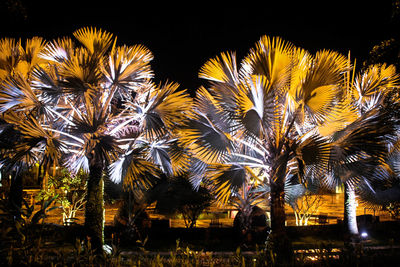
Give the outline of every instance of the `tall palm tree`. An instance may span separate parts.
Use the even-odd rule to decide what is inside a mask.
[[[383,106],[384,100],[391,96],[398,85],[398,77],[393,66],[381,65],[373,65],[356,75],[355,67],[349,68],[345,74],[342,85],[344,104],[341,113],[335,113],[323,123],[320,129],[321,134],[331,137],[332,143],[332,150],[334,150],[330,159],[330,174],[324,177],[325,183],[331,187],[343,185],[345,193],[344,212],[345,231],[348,238],[358,238],[358,230],[356,216],[356,191],[360,184],[375,183],[387,179],[383,172],[375,171],[382,168],[391,143],[395,140],[396,130],[394,119]],[[338,127],[331,127],[332,123]]]
[[[172,83],[156,86],[151,81],[153,74],[149,65],[153,57],[150,51],[141,45],[129,46],[117,46],[116,41],[112,34],[92,28],[82,28],[73,33],[78,42],[66,37],[49,42],[40,56],[46,63],[35,68],[32,73],[32,80],[26,85],[35,92],[34,96],[48,103],[44,109],[51,119],[41,122],[42,128],[58,137],[58,141],[62,144],[62,161],[73,172],[83,169],[89,173],[87,184],[87,200],[85,212],[85,227],[93,248],[102,253],[104,212],[103,203],[103,175],[112,165],[113,177],[127,177],[125,183],[132,186],[148,186],[152,183],[150,177],[157,176],[157,169],[167,168],[171,171],[177,171],[171,162],[185,162],[178,154],[180,149],[175,149],[176,153],[163,154],[167,147],[173,147],[176,142],[172,137],[167,141],[160,137],[173,136],[172,128],[190,114],[190,97],[183,91],[179,90],[178,84]],[[152,153],[159,161],[149,161],[148,152]]]
[[[329,157],[329,144],[316,130],[315,126],[321,124],[340,100],[338,85],[347,66],[345,57],[333,51],[321,51],[313,55],[281,39],[263,36],[238,67],[234,53],[224,53],[206,63],[200,71],[200,77],[209,81],[208,88],[202,87],[198,90],[195,105],[196,116],[182,132],[182,141],[202,163],[209,165],[217,164],[236,164],[258,169],[270,186],[271,227],[275,250],[280,255],[290,253],[290,243],[285,232],[284,185],[288,176],[295,174],[302,179],[306,171],[320,172],[326,164]],[[219,183],[221,199],[230,194],[234,185],[227,181]]]

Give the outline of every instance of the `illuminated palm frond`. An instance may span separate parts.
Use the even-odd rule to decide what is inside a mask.
[[[328,139],[315,134],[301,139],[300,142],[293,147],[294,153],[295,162],[294,166],[291,166],[292,171],[290,172],[300,178],[301,183],[307,186],[310,179],[315,180],[319,180],[326,172],[330,158],[331,145]]]
[[[139,147],[130,151],[121,158],[111,164],[109,169],[110,173],[110,179],[116,183],[120,183],[122,181],[125,187],[133,189],[142,188],[147,189],[151,187],[160,176],[161,172],[160,172],[155,164],[148,160],[148,151],[146,151],[146,147]]]
[[[195,189],[199,188],[202,184],[207,184],[208,182],[206,175],[207,169],[209,165],[195,157],[191,157],[190,159],[189,157],[189,162],[188,169],[190,170],[189,174],[189,178],[188,176],[190,182],[194,188]]]
[[[13,73],[21,59],[23,52],[23,50],[20,42],[12,38],[5,38],[0,40],[0,80],[2,80],[8,76]]]
[[[214,193],[218,202],[222,204],[226,204],[232,195],[240,189],[244,184],[248,184],[249,179],[249,175],[248,171],[245,167],[238,165],[223,165],[218,164],[209,166],[206,175],[211,182],[212,190]]]
[[[223,83],[227,87],[234,89],[239,80],[235,53],[221,53],[221,55],[215,58],[210,60],[203,65],[199,72],[199,77],[206,79],[213,82],[219,83]],[[220,93],[220,97],[224,97],[224,95]]]
[[[370,178],[361,181],[356,190],[360,200],[366,207],[379,208],[391,205],[391,204],[400,202],[399,193],[400,187],[399,183],[400,173],[399,165],[400,155],[399,150],[393,148],[384,159],[385,160],[369,174]]]
[[[40,55],[40,57],[51,62],[60,63],[62,63],[70,58],[74,53],[75,47],[76,47],[74,43],[71,38],[65,37],[64,38],[58,39],[55,40],[47,44],[43,50]]]
[[[64,87],[64,92],[72,95],[79,100],[86,96],[93,97],[96,93],[97,90],[101,90],[99,85],[103,78],[100,67],[99,61],[82,48],[75,49],[75,54],[63,62],[59,67],[59,73],[62,78],[59,82]]]
[[[140,83],[141,83],[146,79],[152,78],[153,76],[150,66],[150,62],[153,58],[152,54],[146,47],[139,45],[130,47],[126,46],[118,47],[113,47],[105,64],[102,68],[102,71],[107,79],[111,84],[116,86],[126,94],[128,89],[136,89]]]
[[[293,50],[294,46],[290,43],[278,37],[262,36],[253,49],[251,49],[247,57],[242,61],[240,73],[245,77],[249,77],[252,75],[260,75],[265,76],[271,85],[270,85],[274,90],[283,91],[291,77],[291,69],[293,61]]]
[[[252,184],[243,184],[241,189],[237,192],[233,192],[233,198],[232,205],[238,209],[241,213],[251,212],[253,207],[257,206],[259,204],[264,200],[263,198],[267,192],[267,190],[258,190],[259,188]]]
[[[343,78],[342,75],[347,69],[347,58],[335,52],[323,50],[317,53],[311,60],[305,76],[296,92],[296,98],[298,103],[304,105],[304,110],[308,116],[313,119],[318,123],[320,123],[324,120],[326,116],[330,114],[332,110],[337,103],[340,95],[339,84]]]
[[[354,95],[360,106],[365,105],[372,106],[367,102],[377,102],[373,100],[378,98],[382,95],[388,92],[399,85],[399,76],[396,72],[395,68],[392,64],[388,66],[385,64],[381,65],[371,65],[368,69],[357,76],[354,82]]]
[[[0,93],[0,112],[4,112],[12,110],[17,111],[39,111],[43,105],[36,94],[33,90],[28,81],[23,77],[19,75],[14,76],[9,78],[4,81],[2,85],[2,89]]]
[[[363,115],[358,119],[341,131],[336,132],[333,136],[333,140],[329,166],[334,174],[327,178],[335,180],[330,182],[335,185],[344,182],[355,183],[364,180],[374,179],[375,176],[371,175],[377,167],[381,165],[388,152],[388,140],[394,135],[394,126],[387,114],[375,110],[371,110]]]
[[[243,131],[244,136],[259,138],[264,138],[265,131],[274,131],[274,128],[279,119],[279,115],[281,115],[278,110],[279,104],[278,96],[275,90],[272,89],[271,85],[265,76],[253,76],[251,80],[246,81],[241,87],[236,97],[237,99],[237,128]]]
[[[205,114],[198,114],[199,116],[197,120],[193,120],[187,124],[191,128],[185,130],[184,137],[181,138],[181,142],[188,145],[192,152],[201,160],[207,163],[225,162],[230,151],[234,148],[234,144],[229,134],[222,131],[215,125],[209,120]]]
[[[94,28],[85,27],[78,30],[73,33],[74,37],[79,40],[80,44],[81,42],[89,52],[89,53],[95,57],[101,56],[106,53],[108,49],[112,43],[113,39],[113,34]]]
[[[44,39],[40,37],[33,37],[32,39],[28,39],[25,44],[25,48],[22,57],[23,62],[25,62],[24,66],[20,68],[18,68],[19,71],[26,74],[31,73],[32,70],[37,66],[39,66],[46,63],[45,59],[41,58],[41,54],[44,49],[46,45],[46,43]],[[27,75],[24,76],[27,77]]]
[[[172,172],[174,176],[189,172],[190,168],[190,154],[187,148],[183,147],[179,141],[179,138],[172,138],[167,141],[168,148],[167,152],[171,163],[172,168]]]
[[[181,132],[182,137],[181,142],[188,147],[201,164],[197,166],[200,172],[205,172],[208,179],[218,184],[214,188],[219,199],[226,201],[236,186],[231,179],[221,180],[230,169],[225,166],[239,166],[236,168],[248,168],[254,172],[254,176],[264,176],[264,183],[279,183],[282,187],[287,177],[295,175],[304,183],[310,175],[319,180],[328,164],[331,150],[328,138],[320,136],[317,127],[328,117],[339,124],[346,119],[339,117],[341,107],[348,106],[350,111],[350,105],[344,102],[340,86],[345,72],[350,68],[346,57],[331,51],[321,51],[313,55],[277,37],[273,38],[264,35],[243,60],[238,71],[235,53],[223,53],[218,57],[207,62],[200,71],[200,77],[209,81],[209,88],[201,87],[197,92],[195,103],[195,115]],[[198,175],[194,175],[193,181],[197,185],[201,179]],[[347,124],[353,122],[346,118]],[[337,115],[330,115],[333,111]]]
[[[44,128],[34,116],[23,114],[19,116],[15,114],[6,114],[4,117],[9,124],[6,128],[12,127],[14,136],[12,137],[6,136],[11,132],[2,132],[1,136],[2,142],[2,155],[7,162],[12,165],[16,165],[23,161],[27,167],[33,166],[35,163],[40,162],[45,164],[49,164],[53,162],[57,164],[65,148],[59,138],[58,134]],[[5,140],[8,140],[9,144],[5,144]]]
[[[170,130],[183,124],[185,120],[189,118],[191,115],[192,100],[185,91],[178,91],[179,84],[175,83],[168,83],[158,87],[149,92],[148,99],[142,107],[143,112],[141,118],[143,122],[143,128],[149,139],[154,139],[158,136],[162,136],[169,132]]]
[[[43,68],[39,67],[35,68],[32,72],[33,79],[31,85],[35,89],[41,91],[41,96],[44,101],[48,103],[52,103],[54,105],[58,104],[58,102],[64,92],[64,89],[62,85],[62,81],[57,67],[53,65],[49,65],[47,68]]]
[[[339,103],[332,109],[331,113],[326,116],[324,121],[318,126],[318,132],[323,136],[327,137],[332,135],[336,132],[340,131],[359,118],[359,112],[356,106],[351,102],[350,98],[346,98]]]

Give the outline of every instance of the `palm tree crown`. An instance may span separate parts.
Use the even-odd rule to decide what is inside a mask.
[[[29,66],[29,79],[23,76],[28,74],[22,72],[4,81],[0,98],[0,107],[8,123],[15,123],[20,131],[33,138],[46,135],[46,142],[57,146],[57,152],[45,150],[49,158],[62,160],[63,164],[75,173],[81,169],[89,172],[86,218],[85,224],[89,228],[88,234],[93,237],[92,243],[101,251],[101,242],[102,206],[102,172],[110,170],[115,181],[124,180],[124,184],[135,188],[150,186],[153,178],[163,171],[173,173],[179,172],[180,166],[185,166],[185,156],[175,137],[173,127],[178,126],[190,114],[191,100],[188,94],[175,83],[155,85],[152,81],[153,75],[150,64],[153,54],[143,45],[127,46],[118,46],[112,34],[92,28],[83,28],[74,32],[77,43],[66,37],[42,45],[40,50],[31,49],[32,45],[27,45],[27,50],[35,52],[35,56],[30,56],[30,61],[36,65],[24,64],[24,70]],[[6,65],[17,65],[13,56],[4,59]],[[20,112],[21,116],[17,118],[12,114],[6,115],[12,111]],[[10,46],[10,42],[4,42],[5,49],[11,50]],[[95,230],[90,219],[98,226]]]

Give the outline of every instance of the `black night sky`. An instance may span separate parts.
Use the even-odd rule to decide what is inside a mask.
[[[224,51],[236,51],[240,60],[262,35],[278,36],[312,52],[322,49],[332,49],[346,54],[350,50],[353,56],[362,61],[367,55],[372,46],[385,39],[396,36],[399,24],[397,20],[392,19],[392,0],[374,1],[231,1],[227,2],[181,1],[176,2],[160,1],[84,1],[2,0],[1,11],[0,37],[28,38],[34,36],[41,36],[48,40],[59,37],[72,36],[72,32],[81,27],[92,26],[106,30],[117,36],[119,44],[142,44],[148,47],[154,54],[153,68],[156,76],[156,81],[174,81],[180,83],[184,88],[195,89],[202,83],[197,77],[198,70],[206,60]]]

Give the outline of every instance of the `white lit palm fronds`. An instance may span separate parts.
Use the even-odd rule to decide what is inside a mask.
[[[134,91],[141,87],[144,80],[152,78],[153,74],[150,68],[150,62],[153,58],[152,54],[146,47],[139,45],[130,47],[126,46],[116,46],[116,39],[114,40],[112,34],[91,28],[83,28],[73,33],[82,46],[78,46],[70,38],[59,39],[48,44],[40,56],[52,62],[57,66],[57,73],[63,78],[55,84],[62,87],[64,93],[68,93],[80,96],[86,94],[93,96],[96,90],[111,90],[110,94],[114,95],[116,92],[119,97],[130,97],[131,91]]]
[[[154,58],[151,53],[145,46],[138,45],[130,47],[126,46],[118,47],[114,45],[110,53],[106,63],[102,67],[102,72],[109,83],[116,86],[121,89],[121,93],[126,93],[137,88],[137,86],[145,80],[153,77],[149,62]]]
[[[342,110],[338,110],[329,117],[320,131],[331,138],[333,142],[330,163],[330,174],[326,176],[325,182],[330,186],[335,186],[342,183],[349,183],[353,185],[357,183],[368,184],[376,180],[382,181],[385,180],[386,175],[375,175],[383,172],[377,172],[387,155],[390,145],[396,137],[394,121],[382,107],[384,97],[392,92],[398,87],[399,76],[395,73],[393,66],[379,65],[373,65],[358,74],[355,71],[355,67],[349,68],[345,74],[345,78],[342,85],[343,96],[345,97]],[[341,125],[341,128],[334,125]]]
[[[232,165],[262,170],[266,181],[275,182],[283,182],[288,175],[295,175],[304,181],[306,175],[320,176],[330,157],[330,147],[329,140],[320,136],[316,127],[333,111],[337,111],[337,105],[343,105],[339,86],[344,74],[348,68],[347,59],[338,53],[327,51],[322,51],[312,55],[279,38],[270,38],[264,35],[243,61],[238,69],[234,53],[224,53],[206,63],[200,71],[200,76],[209,81],[209,87],[198,90],[195,102],[195,115],[182,131],[182,141],[197,158],[202,171],[206,173],[208,168],[221,167],[220,171],[208,172],[210,180],[217,181],[224,169],[222,165]],[[227,181],[221,181],[216,188],[221,199],[226,200],[234,189]],[[195,175],[191,182],[199,183],[194,180],[201,175]]]
[[[232,140],[228,123],[222,119],[218,113],[221,108],[214,104],[214,98],[206,90],[200,89],[198,96],[198,100],[195,104],[195,114],[193,118],[189,120],[184,128],[180,129],[180,142],[187,147],[202,161],[209,164],[221,161],[226,157],[233,148],[234,144]]]
[[[0,99],[0,110],[2,114],[2,119],[5,124],[5,129],[12,127],[14,136],[13,137],[7,136],[11,132],[7,131],[1,133],[2,145],[2,161],[10,166],[23,165],[29,168],[30,166],[39,161],[46,166],[52,162],[57,163],[64,148],[58,137],[58,134],[48,130],[49,124],[56,123],[50,119],[47,123],[48,117],[47,103],[41,97],[41,92],[31,85],[33,69],[45,63],[39,55],[44,48],[45,43],[42,38],[34,38],[27,40],[24,46],[20,42],[16,42],[10,39],[5,39],[0,42],[0,69],[2,69],[2,77]],[[10,144],[4,144],[8,140]]]
[[[241,174],[233,170],[243,170],[246,168],[258,169],[257,174],[261,170],[264,176],[269,180],[273,166],[285,164],[282,160],[291,161],[292,168],[299,172],[299,176],[303,177],[306,171],[310,172],[321,173],[329,157],[329,143],[323,138],[314,134],[306,134],[300,137],[287,148],[292,150],[289,157],[271,158],[271,150],[267,149],[269,141],[264,142],[254,134],[250,141],[246,141],[247,138],[242,134],[236,135],[232,129],[237,128],[230,125],[228,121],[223,118],[223,114],[219,111],[223,106],[218,103],[206,90],[201,89],[198,95],[196,105],[197,111],[195,117],[187,125],[188,129],[182,129],[183,138],[179,140],[189,147],[197,159],[194,174],[191,178],[191,183],[197,186],[203,181],[212,181],[213,187],[219,199],[223,202],[228,200],[230,195],[246,180],[237,181],[223,179],[226,177],[235,177],[230,172]],[[226,165],[215,164],[219,162]]]
[[[248,184],[249,180],[249,169],[240,165],[214,164],[209,166],[206,173],[206,177],[209,177],[210,182],[211,186],[211,190],[219,203],[226,204],[232,195],[232,194],[236,194],[241,187]]]
[[[380,110],[374,109],[362,114],[359,118],[342,130],[337,132],[332,135],[332,142],[331,153],[329,161],[329,169],[330,175],[326,177],[326,182],[331,188],[344,182],[354,184],[364,180],[374,180],[377,176],[370,175],[382,164],[388,153],[388,145],[390,140],[394,138],[395,132],[394,123],[388,115]]]
[[[180,90],[178,84],[170,83],[158,86],[153,85],[149,80],[153,75],[149,65],[153,57],[149,50],[142,46],[118,47],[110,34],[104,32],[86,28],[75,32],[75,36],[83,46],[79,47],[67,39],[59,40],[48,45],[42,56],[52,61],[52,68],[44,68],[36,71],[35,87],[43,89],[46,97],[57,99],[59,109],[50,111],[67,125],[59,134],[69,143],[70,155],[68,162],[72,168],[87,167],[91,160],[101,160],[105,165],[112,164],[111,175],[115,181],[123,180],[132,186],[136,185],[142,174],[157,176],[160,170],[169,173],[178,172],[178,167],[185,165],[187,161],[174,140],[173,129],[181,124],[190,113],[191,100],[185,92]],[[151,179],[143,178],[143,186],[148,187]],[[139,154],[132,153],[132,149]]]
[[[148,147],[145,146],[141,147],[140,146],[130,150],[124,155],[110,165],[109,169],[110,173],[110,178],[113,182],[118,183],[122,182],[125,187],[133,189],[142,188],[146,189],[150,188],[159,177],[161,173],[158,168],[153,162],[149,161],[149,154]]]
[[[41,108],[43,104],[39,99],[37,93],[33,90],[28,81],[23,77],[19,75],[14,75],[14,77],[10,77],[3,81],[1,86],[2,90],[0,92],[0,111],[1,113],[12,110],[16,112],[19,111],[32,111],[37,110]]]
[[[188,94],[183,90],[179,90],[179,84],[175,83],[168,83],[157,86],[151,86],[148,91],[137,97],[133,107],[140,116],[140,121],[143,126],[143,128],[146,138],[154,140],[161,136],[171,133],[173,129],[180,127],[191,115],[192,100]]]
[[[156,141],[150,141],[140,138],[131,144],[130,148],[126,150],[125,154],[120,155],[119,159],[115,161],[111,164],[109,169],[110,173],[110,179],[116,183],[123,182],[124,185],[134,189],[136,185],[141,188],[148,188],[155,183],[162,173],[168,176],[178,175],[184,172],[188,169],[189,157],[184,148],[183,148],[173,139],[168,139]]]
[[[125,153],[114,163],[110,169],[112,179],[116,182],[124,181],[124,184],[129,184],[132,186],[138,183],[137,180],[143,173],[150,174],[153,178],[158,177],[161,172],[167,175],[177,175],[188,169],[190,159],[186,150],[175,134],[177,128],[184,123],[187,118],[191,113],[191,98],[183,91],[178,91],[178,85],[170,83],[159,87],[150,87],[151,91],[147,92],[144,102],[139,99],[144,96],[138,96],[139,100],[134,103],[126,103],[127,108],[122,116],[128,119],[132,118],[136,118],[135,122],[137,130],[135,136],[126,136]],[[115,131],[111,130],[110,133],[121,136],[118,142],[124,145],[124,135],[120,133],[126,130],[122,127]],[[150,181],[148,178],[142,186],[148,187]],[[130,150],[141,151],[138,155],[132,154]],[[153,170],[150,172],[146,169]],[[143,161],[147,161],[146,165]]]
[[[53,96],[57,96],[57,93],[67,95],[71,95],[71,98],[77,103],[89,98],[93,98],[100,89],[104,89],[101,85],[104,78],[102,74],[101,67],[105,59],[106,53],[112,42],[112,35],[101,31],[85,28],[83,28],[73,33],[82,46],[76,45],[70,38],[59,39],[48,44],[40,54],[41,58],[45,59],[49,64],[38,69],[35,74],[37,79],[36,86],[51,92]]]
[[[202,68],[200,75],[212,82],[208,91],[204,89],[199,90],[198,99],[198,110],[207,116],[202,116],[204,120],[209,119],[216,127],[214,132],[224,132],[229,138],[238,137],[242,140],[252,137],[253,141],[264,147],[273,146],[279,147],[293,132],[295,121],[302,128],[315,121],[304,121],[308,118],[324,118],[339,100],[339,96],[336,90],[342,74],[346,69],[346,58],[334,52],[323,51],[313,57],[278,38],[263,37],[242,64],[239,74],[235,74],[236,67],[231,65],[236,61],[224,54],[219,58],[213,59]],[[212,111],[207,113],[203,110],[208,109]],[[225,93],[231,97],[224,97]]]
[[[40,123],[33,114],[17,113],[8,113],[3,115],[3,117],[7,123],[2,130],[0,135],[1,143],[1,153],[2,163],[5,168],[11,168],[22,163],[28,168],[34,165],[35,163],[40,162],[46,166],[52,163],[58,164],[62,154],[65,150],[65,146],[59,139],[58,134],[49,130]]]
[[[394,65],[388,65],[384,64],[382,65],[374,65],[370,66],[364,71],[357,75],[354,82],[354,89],[353,96],[359,107],[368,110],[372,108],[377,105],[381,101],[381,97],[399,86],[399,76],[396,72]]]
[[[88,170],[89,163],[100,162],[107,165],[114,161],[122,151],[115,137],[109,133],[115,127],[119,124],[114,121],[120,121],[108,111],[109,107],[100,102],[83,102],[79,107],[74,108],[73,103],[69,103],[64,106],[64,112],[60,113],[53,109],[50,110],[58,120],[62,121],[64,125],[61,129],[49,129],[59,134],[64,143],[68,145],[66,160],[65,164],[73,171],[76,172],[81,168]]]
[[[68,37],[63,37],[65,38],[60,38],[47,43],[42,52],[41,54],[40,52],[40,57],[50,62],[56,62],[61,63],[67,60],[74,54],[74,51],[76,46],[72,39]]]

